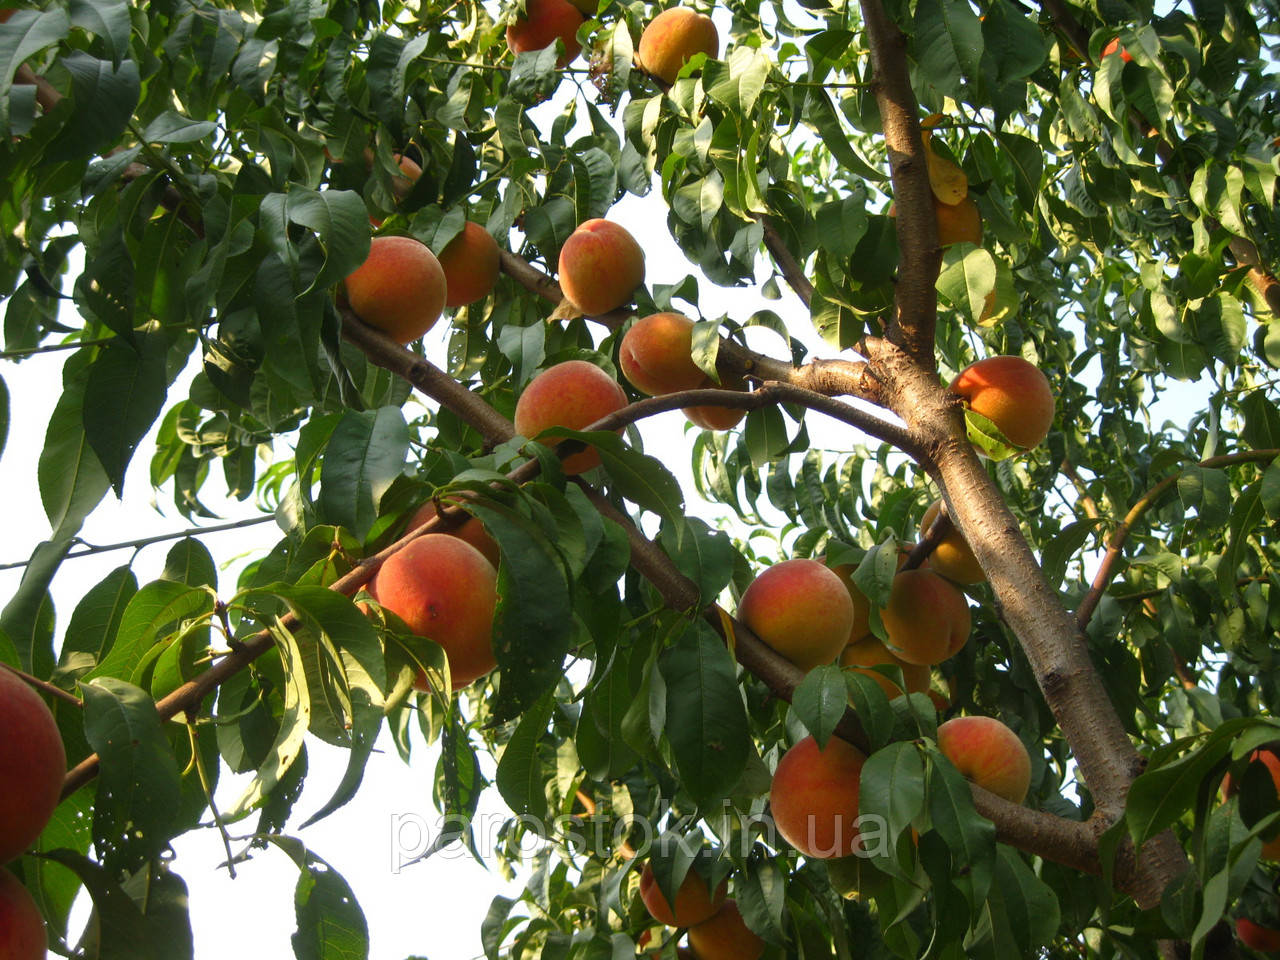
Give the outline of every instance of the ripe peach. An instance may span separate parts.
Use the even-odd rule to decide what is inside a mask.
[[[422,167],[410,157],[398,153],[393,155],[403,175],[393,176],[391,180],[392,190],[397,199],[404,199],[411,191],[414,184],[422,175]]]
[[[675,927],[689,927],[707,920],[719,910],[727,895],[727,881],[722,881],[712,897],[707,881],[691,866],[676,894],[676,902],[674,911],[660,889],[650,864],[646,864],[641,875],[639,891],[641,898],[652,917],[660,923]]]
[[[701,387],[709,378],[692,360],[692,345],[693,321],[683,315],[671,312],[661,312],[644,317],[631,326],[623,337],[619,349],[619,366],[630,383],[645,394],[657,396]]]
[[[1236,928],[1237,936],[1241,943],[1250,948],[1259,952],[1268,953],[1280,951],[1280,930],[1263,926],[1246,917],[1239,917],[1236,921]]]
[[[689,942],[696,960],[758,960],[765,950],[765,942],[747,927],[734,900],[727,900],[721,909],[710,919],[690,929]]]
[[[346,295],[352,309],[367,324],[381,330],[402,345],[422,337],[435,324],[443,309],[446,291],[445,275],[435,255],[424,244],[410,237],[386,236],[373,238],[369,255],[364,263],[345,279]]]
[[[1270,774],[1278,794],[1280,794],[1280,758],[1274,750],[1264,748],[1251,752],[1248,763],[1261,763]],[[1280,835],[1263,845],[1260,857],[1265,860],[1280,861]],[[1233,783],[1233,777],[1229,773],[1223,778],[1222,789],[1225,796],[1230,797],[1239,789],[1238,785]]]
[[[957,653],[967,640],[971,627],[971,615],[965,598],[955,587],[929,569],[902,570],[895,576],[889,602],[880,615],[887,637],[886,647],[900,659],[909,663],[924,665],[939,663]]]
[[[1013,445],[1025,450],[1037,446],[1047,435],[1054,417],[1055,400],[1047,378],[1036,366],[1018,356],[993,356],[976,362],[960,372],[950,386],[951,391],[962,397],[968,407],[994,423]]]
[[[438,531],[465,541],[475,548],[496,568],[499,564],[500,554],[497,544],[488,534],[479,520],[475,517],[470,517],[452,529]],[[406,527],[406,531],[413,530],[434,518],[437,513],[435,501],[426,501],[411,517]],[[466,498],[459,496],[444,497],[446,506],[459,502]]]
[[[986,576],[966,540],[954,525],[930,555],[930,568],[948,579],[966,585],[979,583],[986,580]],[[921,520],[920,529],[922,540],[940,513],[943,501],[939,499],[930,506]]]
[[[964,241],[981,246],[982,238],[982,224],[980,212],[972,197],[967,195],[955,205],[943,203],[934,196],[934,209],[940,247]]]
[[[983,716],[962,716],[946,721],[938,727],[937,738],[939,748],[965,778],[1013,803],[1022,803],[1029,789],[1031,774],[1031,760],[1023,743],[1013,731],[999,720]]]
[[[870,617],[870,603],[867,597],[853,582],[852,576],[856,567],[851,564],[841,564],[829,568],[841,579],[854,604],[855,617],[849,640],[851,644],[871,634]],[[896,568],[900,570],[909,553],[909,545],[901,545]]]
[[[27,889],[6,869],[0,868],[0,956],[7,960],[45,960],[47,948],[47,941],[44,920],[35,901]],[[13,788],[15,781],[9,783],[9,789]]]
[[[45,828],[59,802],[66,764],[64,747],[53,714],[39,694],[9,670],[0,666],[0,783],[5,785],[0,791],[0,865],[15,858],[31,846]]]
[[[440,534],[426,534],[406,546],[384,562],[368,589],[372,595],[384,607],[398,615],[414,633],[439,643],[447,654],[454,689],[460,689],[496,667],[496,661],[492,646],[492,629],[497,600],[496,586],[497,574],[492,564],[473,546],[456,537]]]
[[[716,59],[719,49],[718,32],[711,18],[687,8],[673,7],[657,15],[643,30],[637,56],[640,67],[668,85],[673,84],[685,63],[697,53],[705,53],[708,58]]]
[[[858,844],[858,829],[860,777],[866,758],[859,750],[838,737],[832,737],[821,751],[813,737],[809,736],[799,741],[784,754],[777,765],[770,791],[770,808],[777,830],[792,846],[807,856],[818,859],[830,859],[855,854]]]
[[[622,306],[630,301],[633,293],[643,282],[645,274],[644,252],[625,227],[604,219],[591,219],[579,225],[562,246],[558,262],[559,283],[564,296],[586,315],[597,316]]]
[[[517,13],[507,26],[506,39],[509,47],[514,54],[544,49],[559,39],[563,41],[565,52],[557,62],[561,68],[576,58],[582,49],[577,37],[577,31],[584,21],[583,14],[568,0],[526,0],[523,12]]]
[[[708,404],[681,408],[687,419],[697,427],[708,430],[727,430],[737,425],[748,414],[745,409]],[[740,375],[732,374],[722,374],[719,385],[707,376],[697,387],[701,389],[720,389],[746,391],[748,387],[746,379]]]
[[[621,386],[600,368],[586,361],[573,360],[554,365],[533,378],[522,393],[515,408],[514,423],[517,433],[531,439],[547,428],[557,426],[578,430],[627,405],[627,398]],[[592,448],[564,457],[563,468],[567,474],[579,474],[600,464],[599,454]]]
[[[16,8],[2,8],[0,11],[0,24],[7,22],[12,16],[16,12]]]
[[[500,269],[500,251],[497,243],[489,232],[478,224],[467,221],[462,231],[445,246],[439,257],[446,281],[446,307],[458,307],[475,302],[487,296],[497,282]]]
[[[767,644],[803,670],[830,663],[839,655],[848,642],[854,619],[853,602],[840,579],[819,561],[805,558],[794,558],[773,565],[758,575],[743,593],[738,606],[738,618]]]
[[[884,665],[896,666],[901,669],[906,686],[906,693],[927,692],[930,687],[930,670],[928,666],[906,663],[889,651],[879,639],[872,635],[866,635],[861,639],[848,645],[840,656],[840,666],[853,668],[855,672],[868,676],[878,684],[890,700],[905,693],[888,677],[870,667]]]
[[[1133,56],[1128,53],[1127,49],[1121,46],[1118,37],[1111,40],[1102,50],[1102,57],[1104,58],[1111,55],[1119,49],[1122,62],[1126,63],[1133,62]]]

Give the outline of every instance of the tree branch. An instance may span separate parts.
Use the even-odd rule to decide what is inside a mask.
[[[936,282],[941,262],[933,200],[918,113],[918,105],[909,81],[905,38],[887,14],[880,0],[860,0],[876,82],[876,98],[881,116],[896,204],[896,229],[901,255],[893,321],[886,328],[885,338],[899,347],[924,370],[936,372],[934,341],[937,310]]]
[[[1115,574],[1122,550],[1134,525],[1161,496],[1177,482],[1184,471],[1180,470],[1155,484],[1137,500],[1110,536],[1106,551],[1088,591],[1077,609],[1075,616],[1077,627],[1082,631],[1086,628],[1102,597]],[[1194,465],[1203,468],[1217,468],[1242,463],[1268,463],[1280,456],[1280,449],[1264,449],[1217,456],[1200,462]]]
[[[811,306],[814,289],[813,285],[808,279],[801,266],[786,246],[780,234],[767,218],[762,217],[761,222],[764,232],[764,242],[783,276],[796,294],[807,307]]]
[[[64,702],[68,703],[78,708],[83,708],[83,702],[72,694],[46,681],[42,680],[4,662],[0,660],[0,669],[4,669],[13,674],[28,685]]]

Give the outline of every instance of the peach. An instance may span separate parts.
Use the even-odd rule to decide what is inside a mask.
[[[698,388],[708,381],[708,375],[692,361],[692,336],[694,325],[692,320],[678,313],[662,312],[644,317],[631,326],[623,336],[619,349],[619,366],[630,383],[645,394],[656,396]]]
[[[982,239],[982,224],[980,212],[972,197],[967,195],[955,205],[943,203],[934,196],[934,208],[939,244],[944,247],[961,241],[981,245]]]
[[[1029,788],[1031,776],[1031,759],[1023,743],[1011,729],[999,720],[983,716],[962,716],[946,721],[938,727],[937,740],[939,748],[961,774],[974,783],[1014,803],[1022,803]]]
[[[840,564],[830,568],[841,580],[854,603],[855,617],[849,640],[853,643],[871,634],[870,617],[870,601],[854,583],[852,577],[856,566],[849,564]],[[909,553],[909,546],[903,545],[899,550],[897,569],[900,570]]]
[[[523,11],[517,13],[507,26],[506,39],[509,47],[514,54],[541,50],[560,39],[564,43],[565,52],[556,62],[562,67],[576,58],[582,49],[577,37],[577,31],[584,21],[584,15],[568,0],[526,0]]]
[[[47,939],[43,918],[35,901],[29,892],[12,873],[0,867],[0,956],[7,960],[45,960],[47,949]],[[10,781],[9,790],[14,785]]]
[[[7,22],[17,10],[14,8],[0,8],[0,24]]]
[[[971,615],[965,598],[956,588],[929,569],[902,570],[895,576],[889,602],[880,615],[887,635],[886,647],[900,659],[908,663],[926,665],[939,663],[957,653],[967,640],[971,627]]]
[[[586,361],[572,360],[554,365],[533,378],[524,390],[516,404],[513,423],[518,434],[531,439],[546,429],[555,426],[578,430],[627,405],[627,398],[621,386],[600,368]],[[570,475],[582,473],[600,464],[599,454],[593,449],[586,449],[563,458],[563,469]]]
[[[567,239],[561,249],[558,262],[559,283],[565,297],[586,315],[595,316],[607,313],[629,302],[634,292],[643,282],[645,274],[644,253],[632,235],[623,227],[610,221],[597,218],[583,222]]]
[[[352,309],[366,323],[382,331],[402,345],[422,337],[437,321],[443,309],[446,292],[445,275],[435,255],[424,244],[410,237],[386,236],[373,238],[368,256],[364,263],[345,279],[346,295]]]
[[[497,666],[492,646],[492,629],[497,600],[497,574],[492,564],[473,546],[456,537],[440,534],[427,534],[413,541],[385,561],[369,587],[370,594],[384,607],[399,616],[412,632],[441,644],[449,661],[453,689],[461,689]]]
[[[747,414],[747,410],[711,404],[681,408],[687,419],[697,427],[708,430],[727,430],[737,425]],[[697,387],[701,389],[720,389],[745,391],[747,387],[747,380],[740,375],[730,374],[722,374],[720,384],[707,377]]]
[[[806,558],[795,558],[772,565],[756,577],[744,592],[738,605],[738,618],[764,642],[803,670],[830,663],[839,655],[848,642],[854,619],[853,602],[840,579],[819,561]]]
[[[765,950],[765,943],[746,925],[734,900],[728,900],[712,918],[690,929],[688,937],[693,954],[698,960],[758,960]]]
[[[412,190],[414,183],[422,176],[422,167],[410,157],[397,153],[392,155],[403,175],[393,176],[391,180],[392,190],[397,199],[404,199]]]
[[[717,29],[711,18],[687,8],[673,7],[657,15],[643,30],[637,55],[638,62],[642,69],[669,85],[674,83],[682,67],[697,53],[705,53],[708,58],[716,58],[720,49]]]
[[[827,861],[828,878],[832,887],[843,899],[857,899],[863,882],[861,873],[862,858],[855,855],[846,857],[832,859]]]
[[[1280,758],[1274,750],[1263,748],[1252,752],[1249,757],[1249,764],[1260,763],[1270,774],[1277,793],[1280,794]],[[1273,839],[1265,843],[1260,854],[1261,859],[1272,861],[1280,861],[1280,834]],[[1238,785],[1234,784],[1232,776],[1229,772],[1223,779],[1222,789],[1225,796],[1230,797],[1238,790]]]
[[[35,842],[51,818],[59,802],[66,765],[65,751],[54,717],[42,697],[14,673],[0,665],[0,783],[5,785],[0,791],[0,864],[16,858]]]
[[[472,303],[486,297],[496,284],[500,269],[500,251],[497,243],[490,233],[478,224],[467,221],[460,233],[451,240],[440,253],[439,259],[446,281],[446,307],[457,307]]]
[[[705,879],[691,866],[676,894],[676,902],[673,910],[659,886],[650,864],[646,863],[641,874],[639,893],[649,913],[657,922],[674,927],[689,927],[701,923],[710,918],[719,910],[727,895],[727,880],[722,882],[713,896]]]
[[[1119,49],[1122,62],[1126,63],[1133,62],[1133,56],[1128,53],[1127,49],[1121,46],[1118,37],[1111,40],[1102,50],[1102,57],[1104,58],[1113,54]]]
[[[883,673],[870,668],[883,665],[897,666],[901,669],[906,686],[905,693],[926,692],[930,689],[930,670],[928,666],[906,663],[889,651],[880,640],[870,634],[846,647],[840,658],[840,666],[853,668],[853,672],[868,676],[880,686],[887,698],[892,699],[903,695],[904,691]]]
[[[967,542],[953,524],[949,531],[938,544],[930,555],[930,568],[950,580],[967,585],[979,583],[986,580],[986,576]],[[922,540],[940,513],[943,502],[940,498],[930,505],[921,520],[920,531]]]
[[[477,549],[496,569],[500,558],[499,548],[496,543],[488,534],[479,520],[474,517],[470,517],[457,526],[439,532],[461,539]],[[426,501],[411,517],[406,527],[406,531],[415,529],[434,518],[437,513],[435,501]],[[462,496],[449,496],[444,498],[446,506],[458,504],[466,498]]]
[[[1246,917],[1239,917],[1236,921],[1236,930],[1239,941],[1246,946],[1254,950],[1264,953],[1271,953],[1280,951],[1280,930],[1263,926]]]
[[[857,851],[860,779],[866,756],[844,740],[833,736],[821,751],[812,736],[808,736],[789,749],[781,758],[774,774],[770,791],[770,809],[777,830],[790,844],[806,856],[818,859],[830,859],[852,855]]]
[[[1044,440],[1052,424],[1055,410],[1055,400],[1047,378],[1039,368],[1019,356],[993,356],[976,362],[960,372],[950,386],[950,390],[964,399],[967,407],[991,421],[1014,446],[1025,450],[1034,447]]]

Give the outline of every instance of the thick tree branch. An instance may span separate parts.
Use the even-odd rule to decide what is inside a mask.
[[[887,326],[885,336],[925,370],[935,372],[934,338],[937,312],[936,281],[941,262],[933,200],[916,101],[907,70],[906,39],[887,14],[880,0],[860,0],[876,82],[876,98],[882,121],[896,203],[896,229],[901,255],[893,321]]]
[[[1078,606],[1075,617],[1077,626],[1081,631],[1087,626],[1100,601],[1116,572],[1123,548],[1134,525],[1160,497],[1174,485],[1183,473],[1178,471],[1154,485],[1136,501],[1110,536],[1106,550],[1089,590]],[[1200,462],[1196,466],[1203,468],[1219,468],[1241,463],[1268,463],[1280,456],[1280,449],[1264,449],[1217,456]]]

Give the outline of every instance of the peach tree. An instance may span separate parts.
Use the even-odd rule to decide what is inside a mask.
[[[643,863],[668,901],[695,872],[734,901],[693,928],[699,957],[1229,956],[1237,928],[1280,927],[1273,848],[1280,808],[1266,764],[1280,688],[1274,522],[1280,515],[1280,319],[1275,4],[956,0],[703,4],[720,42],[653,50],[653,74],[637,54],[656,5],[600,0],[538,22],[553,5],[313,0],[41,0],[10,11],[0,30],[0,230],[5,365],[56,350],[66,359],[43,450],[3,450],[30,459],[51,529],[0,616],[0,661],[46,697],[69,762],[60,805],[32,848],[5,868],[37,902],[55,953],[99,958],[191,956],[181,865],[166,854],[174,837],[213,821],[243,852],[274,843],[298,863],[298,957],[366,957],[360,894],[295,838],[303,808],[328,817],[352,798],[380,735],[413,764],[438,745],[439,845],[470,842],[468,819],[484,790],[497,790],[513,814],[497,856],[514,862],[526,834],[551,841],[524,901],[496,900],[483,934],[487,957],[620,957],[678,948],[637,895]],[[927,572],[964,601],[972,628],[938,658],[796,665],[738,616],[737,600],[767,565],[815,557],[841,572],[863,619],[846,640],[903,643],[938,604],[893,598],[900,577]],[[491,672],[457,692],[439,639],[416,634],[368,588],[381,564],[411,541],[475,519],[498,548]],[[471,304],[447,308],[448,356],[428,356],[363,323],[341,285],[369,257],[371,236],[409,236],[440,256],[472,223],[497,242],[501,276]],[[861,757],[839,785],[882,842],[851,861],[801,853],[769,827],[771,777],[784,753],[807,737]],[[84,519],[122,493],[127,472],[144,473],[193,529],[176,534],[163,578],[142,584],[127,563],[55,612],[48,587],[76,577],[73,550]],[[687,260],[656,263],[622,304],[587,315],[556,284],[567,239],[627,196],[645,197]],[[515,402],[542,368],[586,360],[623,384],[622,409],[532,438],[514,432]],[[939,745],[938,724],[965,715],[998,717],[1029,754],[1029,790],[1022,804],[968,781]],[[618,371],[621,339],[640,317],[684,313],[692,384],[649,399]],[[224,583],[201,539],[202,493],[219,473],[247,519],[273,515],[280,542]],[[1053,400],[1047,438],[1019,444],[1011,425],[1045,405],[1017,389],[990,408],[950,383],[976,359],[1016,356],[1043,373]],[[349,768],[331,797],[305,789],[309,737],[349,749]],[[693,407],[681,450],[646,450],[636,424]],[[210,807],[224,772],[253,773],[251,790],[233,812]],[[943,546],[969,549],[978,574],[939,577]],[[68,928],[69,905],[83,888],[95,904],[90,936]],[[753,290],[754,310],[724,313],[717,288]],[[0,388],[0,438],[24,405]],[[580,474],[562,467],[587,446],[601,462]],[[587,283],[634,265],[602,258]],[[689,461],[695,481],[685,490],[666,467]],[[435,516],[406,533],[406,521],[427,501]]]

